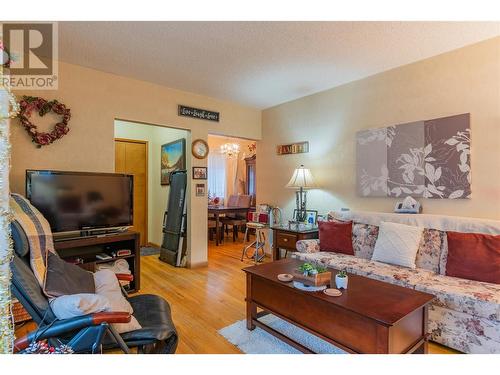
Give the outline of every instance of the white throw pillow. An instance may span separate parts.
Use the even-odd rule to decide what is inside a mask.
[[[416,268],[415,261],[424,228],[389,222],[381,222],[379,228],[379,232],[374,251],[372,256],[372,260],[412,268]]]
[[[101,270],[94,273],[94,280],[97,295],[104,297],[109,301],[109,311],[118,312],[127,312],[131,314],[133,313],[133,308],[123,295],[121,289],[118,279],[116,277],[115,273],[109,270]],[[114,323],[113,326],[119,333],[123,333],[143,328],[132,314],[131,321],[128,323]]]
[[[59,319],[67,319],[88,314],[101,312],[110,310],[110,305],[107,298],[96,294],[91,294],[84,293],[78,294],[66,295],[55,298],[50,302],[50,306],[55,316]]]

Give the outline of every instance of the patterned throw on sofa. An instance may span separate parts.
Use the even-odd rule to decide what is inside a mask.
[[[446,231],[453,231],[500,234],[500,221],[458,218],[433,215],[411,215],[352,212],[348,218],[353,221],[352,239],[355,256],[320,251],[319,240],[305,240],[297,242],[297,250],[296,257],[300,259],[320,263],[335,269],[346,268],[348,272],[433,294],[436,298],[429,308],[429,332],[431,340],[466,353],[500,353],[500,285],[446,276],[447,243],[446,238]],[[416,268],[412,269],[371,260],[378,234],[378,225],[382,220],[425,227],[416,257]]]

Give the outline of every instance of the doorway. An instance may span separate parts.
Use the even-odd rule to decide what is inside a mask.
[[[133,183],[133,189],[134,193],[133,200],[133,225],[132,230],[140,233],[140,245],[143,246],[148,243],[148,150],[149,146],[147,141],[126,139],[117,138],[115,141],[115,172],[130,174],[134,176]]]
[[[190,170],[191,161],[187,154],[186,149],[191,137],[188,130],[173,128],[152,124],[115,119],[115,172],[134,174],[134,198],[138,203],[138,208],[134,201],[134,225],[133,229],[141,233],[141,254],[146,255],[159,254],[160,248],[163,238],[163,221],[169,196],[170,186],[164,182],[164,148],[170,144],[180,142],[182,150],[179,155],[175,154],[171,162],[182,160],[178,168]],[[135,223],[136,218],[135,211],[138,211],[137,222],[145,227],[136,229]]]
[[[245,194],[251,196],[251,207],[255,207],[256,201],[256,141],[247,139],[209,134],[208,139],[208,143],[210,150],[208,158],[208,191],[211,198],[219,198],[221,202],[228,202],[230,195],[240,195]]]
[[[208,176],[209,212],[208,222],[209,230],[208,243],[209,253],[213,256],[229,256],[240,259],[244,245],[243,240],[249,212],[254,211],[256,206],[256,141],[239,138],[209,134],[208,139],[210,150],[208,157]]]

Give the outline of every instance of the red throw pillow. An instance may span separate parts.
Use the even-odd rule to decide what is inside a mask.
[[[446,269],[446,275],[472,280],[500,284],[500,235],[492,235],[473,233],[447,232],[448,250]]]
[[[352,244],[352,222],[350,222],[320,221],[319,224],[319,239],[320,251],[324,251],[341,253],[349,255],[354,255],[354,252]]]

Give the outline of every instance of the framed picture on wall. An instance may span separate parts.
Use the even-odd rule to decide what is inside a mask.
[[[204,183],[200,184],[196,184],[195,193],[195,194],[197,197],[201,197],[205,196],[206,188]]]
[[[207,167],[193,167],[192,170],[192,178],[196,180],[206,180],[207,178]]]
[[[186,146],[186,142],[184,138],[165,144],[161,145],[161,185],[169,185],[170,177],[170,173],[180,170],[186,170],[186,156],[185,152]]]

